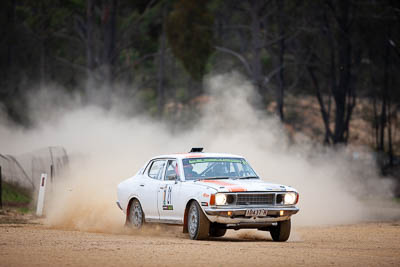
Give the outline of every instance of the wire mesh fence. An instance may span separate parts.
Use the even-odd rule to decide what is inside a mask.
[[[20,155],[10,155],[0,154],[0,164],[2,171],[2,180],[6,182],[18,185],[29,190],[34,193],[37,192],[39,186],[41,173],[48,173],[50,183],[53,183],[56,178],[68,165],[69,160],[66,150],[62,147],[48,147],[46,148],[40,149]]]

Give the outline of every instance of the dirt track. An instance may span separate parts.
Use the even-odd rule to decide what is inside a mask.
[[[317,227],[302,227],[294,229],[291,240],[285,243],[272,242],[268,233],[242,230],[238,232],[229,231],[225,237],[206,241],[191,241],[177,227],[161,228],[148,234],[127,233],[117,235],[113,234],[93,233],[50,229],[40,224],[0,224],[0,266],[134,266],[171,266],[180,265],[203,266],[239,266],[294,265],[313,266],[329,265],[352,266],[372,266],[383,265],[400,266],[400,222],[391,222],[387,223],[369,223],[345,226]]]

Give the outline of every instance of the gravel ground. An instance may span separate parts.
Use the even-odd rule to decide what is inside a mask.
[[[302,227],[293,228],[290,241],[283,243],[272,242],[269,233],[251,230],[228,231],[225,237],[204,241],[193,241],[183,234],[180,227],[166,227],[154,226],[139,233],[128,230],[124,233],[118,234],[113,234],[82,232],[48,228],[36,220],[30,220],[23,222],[4,221],[0,225],[0,266],[175,266],[179,265],[192,266],[295,266],[325,266],[329,265],[352,266],[400,266],[400,221],[380,223],[370,223],[336,226]]]

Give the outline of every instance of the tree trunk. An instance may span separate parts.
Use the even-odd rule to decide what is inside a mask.
[[[390,51],[390,47],[386,44],[385,44],[384,67],[384,71],[382,97],[382,109],[381,120],[382,124],[381,133],[381,144],[382,152],[385,152],[385,145],[384,141],[385,137],[385,128],[387,128],[388,146],[388,152],[391,166],[393,162],[393,154],[391,124],[391,109],[389,93],[389,79]]]
[[[279,40],[279,66],[280,68],[278,78],[278,82],[277,103],[277,112],[282,122],[284,121],[284,85],[285,87],[284,80],[284,65],[285,43],[285,37],[284,14],[284,0],[278,0],[277,2],[279,11],[278,18],[279,22],[278,22],[280,42]]]
[[[380,118],[380,143],[378,149],[380,151],[384,152],[385,150],[385,129],[387,126],[387,121],[388,115],[387,117],[388,110],[387,112],[388,100],[388,94],[389,86],[388,82],[389,76],[388,70],[389,64],[389,52],[390,50],[388,46],[385,46],[384,65],[384,72],[382,94],[382,102]]]
[[[334,139],[334,143],[345,143],[344,136],[343,137],[345,127],[344,122],[346,103],[346,92],[348,89],[348,77],[350,70],[347,61],[350,56],[350,51],[348,45],[348,36],[345,36],[345,33],[340,33],[338,42],[339,70],[339,81],[338,85],[335,89],[334,94],[336,106],[335,120]],[[345,13],[344,19],[345,21],[347,17]]]
[[[117,12],[118,0],[108,0],[107,4],[104,8],[103,18],[104,34],[104,41],[102,66],[104,70],[104,81],[107,86],[112,86],[114,79],[113,70],[114,62],[116,57],[115,53],[116,53],[115,49],[116,35],[116,20]]]
[[[158,76],[158,108],[158,114],[160,118],[162,117],[164,106],[164,87],[165,63],[166,31],[166,25],[165,21],[167,9],[167,5],[165,3],[162,8],[162,30],[160,44],[159,55]]]
[[[374,121],[373,120],[374,125],[375,141],[375,147],[378,151],[379,147],[379,121],[377,108],[377,104],[376,97],[373,97],[373,105]]]
[[[391,101],[389,97],[388,102],[388,126],[387,124],[388,130],[388,147],[389,161],[389,165],[392,166],[393,166],[394,162],[393,143],[392,128],[392,121],[391,116],[392,118],[391,105]]]
[[[251,2],[250,10],[251,20],[251,39],[252,37],[251,45],[251,49],[252,53],[250,62],[252,67],[252,75],[253,75],[252,79],[254,84],[258,90],[263,99],[263,102],[265,102],[265,92],[263,92],[263,78],[261,60],[261,51],[263,44],[261,37],[260,20],[259,14],[261,7],[261,0],[255,0]]]
[[[332,133],[330,127],[330,113],[327,112],[323,99],[317,77],[316,76],[312,67],[307,68],[316,91],[316,94],[323,120],[325,129],[325,134],[324,143],[326,144],[330,144],[330,140],[332,139]]]
[[[10,70],[13,62],[14,53],[14,49],[13,49],[15,45],[14,40],[15,42],[15,18],[16,2],[17,1],[13,0],[11,2],[10,8],[8,10],[8,27],[9,29],[11,34],[8,34],[7,51],[7,63],[8,67],[7,70]]]
[[[6,47],[7,51],[6,60],[6,67],[4,71],[4,78],[0,82],[0,104],[3,104],[8,117],[14,121],[21,124],[27,123],[26,117],[23,113],[23,111],[19,109],[15,99],[20,96],[20,90],[18,78],[20,74],[20,71],[18,67],[17,57],[16,55],[20,52],[16,50],[16,42],[17,38],[16,33],[16,0],[13,0],[6,4],[7,10],[7,15],[6,36]]]
[[[0,80],[0,85],[4,80],[4,86],[0,87],[0,92],[4,91],[5,95],[9,94],[9,91],[14,90],[11,85],[12,83],[12,76],[15,75],[14,65],[15,41],[16,37],[15,28],[15,21],[16,1],[12,0],[9,4],[6,5],[7,9],[7,24],[5,25],[7,29],[5,32],[6,44],[7,53],[6,62],[6,67],[4,71],[4,79]],[[6,106],[9,103],[5,103]]]
[[[88,87],[90,88],[95,85],[94,84],[94,71],[95,67],[94,52],[95,54],[94,47],[94,31],[95,19],[94,14],[95,4],[96,0],[87,0],[87,11],[86,40],[86,58],[88,83]]]
[[[46,82],[46,43],[45,45],[46,41],[45,39],[43,40],[41,40],[40,47],[40,88],[42,89],[44,86]]]
[[[337,87],[333,88],[333,94],[335,101],[335,127],[333,135],[333,144],[346,143],[349,135],[349,129],[348,125],[351,117],[352,111],[355,105],[355,99],[354,88],[352,88],[351,80],[352,66],[352,58],[351,31],[350,33],[351,23],[349,18],[350,14],[350,7],[351,3],[346,0],[341,0],[338,5],[339,14],[334,14],[339,28],[336,34],[337,34],[339,73]]]

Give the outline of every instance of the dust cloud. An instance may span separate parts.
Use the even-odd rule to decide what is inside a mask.
[[[98,232],[123,233],[130,231],[124,228],[124,216],[116,205],[116,187],[119,182],[134,175],[148,159],[155,155],[189,151],[192,146],[203,146],[207,152],[222,152],[238,154],[247,158],[263,180],[292,186],[300,192],[299,213],[292,220],[293,226],[352,223],[369,220],[387,220],[400,215],[390,200],[392,183],[387,179],[380,178],[373,160],[354,160],[345,148],[328,149],[302,137],[289,138],[286,131],[277,118],[258,111],[253,106],[259,98],[248,81],[237,73],[209,76],[204,83],[211,100],[202,107],[201,116],[194,118],[189,127],[185,128],[171,125],[167,122],[155,120],[144,115],[131,115],[125,105],[140,105],[115,95],[106,110],[95,103],[90,105],[78,96],[60,94],[61,90],[51,86],[31,97],[30,109],[37,126],[33,129],[25,130],[0,124],[0,146],[3,153],[16,154],[51,145],[60,145],[66,147],[71,159],[69,169],[51,188],[46,204],[46,223],[52,227]],[[166,232],[162,228],[158,233]]]

